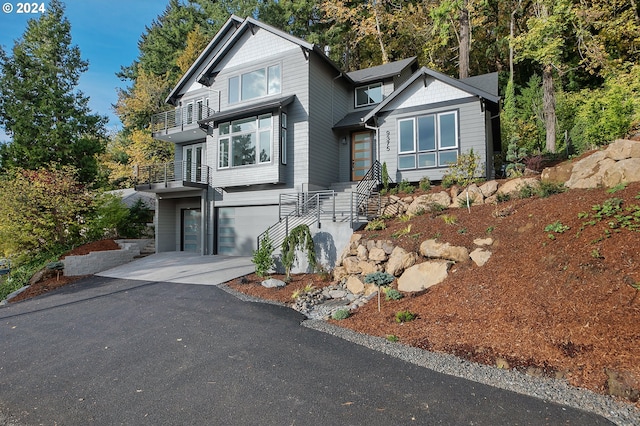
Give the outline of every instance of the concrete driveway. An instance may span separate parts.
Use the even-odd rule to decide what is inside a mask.
[[[217,285],[245,275],[254,272],[255,266],[251,261],[251,257],[224,256],[220,255],[210,256],[204,256],[186,252],[165,252],[151,255],[102,272],[95,275],[105,277],[149,281],[159,281],[175,283],[209,285]]]
[[[303,317],[291,309],[267,304],[244,302],[214,285],[178,285],[161,280],[151,281],[93,276],[41,297],[0,308],[0,425],[301,425],[394,425],[415,424],[474,425],[611,424],[596,415],[435,372],[302,325]],[[219,280],[211,277],[197,280],[209,284]],[[224,264],[226,271],[235,269],[235,262]]]

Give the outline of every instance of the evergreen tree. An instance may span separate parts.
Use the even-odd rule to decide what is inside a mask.
[[[79,169],[79,179],[83,182],[92,182],[97,175],[97,154],[104,151],[106,117],[92,114],[88,106],[89,98],[76,89],[80,75],[88,69],[88,63],[81,58],[79,47],[71,44],[70,24],[64,15],[64,7],[59,0],[52,0],[45,13],[37,19],[29,20],[23,36],[15,42],[10,56],[0,48],[0,124],[12,139],[9,143],[0,147],[0,161],[3,169],[18,166],[29,169],[35,169],[55,163],[59,165],[73,165]]]

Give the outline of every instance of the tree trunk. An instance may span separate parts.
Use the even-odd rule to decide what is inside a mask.
[[[469,77],[470,49],[470,25],[468,5],[468,0],[464,0],[460,12],[460,32],[459,55],[459,78],[462,79]]]
[[[553,68],[551,64],[544,65],[543,74],[543,111],[546,133],[546,148],[548,152],[555,153],[556,149],[556,112],[555,97],[553,79]]]
[[[374,1],[373,7],[376,26],[376,30],[378,39],[380,45],[382,57],[382,60],[384,64],[389,63],[389,59],[383,42],[379,19],[378,12],[375,2]]]

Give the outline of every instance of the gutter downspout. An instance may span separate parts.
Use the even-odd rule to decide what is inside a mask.
[[[375,136],[376,140],[375,145],[376,151],[375,160],[380,161],[380,141],[379,134],[380,130],[378,126],[377,125],[377,120],[375,116],[374,119],[376,126],[371,126],[366,123],[366,122],[363,123],[365,128],[370,130],[374,130],[375,132]]]

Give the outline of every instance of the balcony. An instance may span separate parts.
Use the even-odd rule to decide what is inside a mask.
[[[157,193],[196,190],[206,189],[210,183],[210,167],[190,161],[177,161],[169,163],[152,165],[138,166],[134,169],[135,189],[139,191],[152,192]]]
[[[206,137],[206,127],[201,128],[197,121],[209,118],[214,115],[215,111],[199,102],[194,103],[190,103],[185,106],[179,107],[173,110],[155,114],[151,117],[151,126],[153,138],[176,143],[191,141],[197,139]]]

